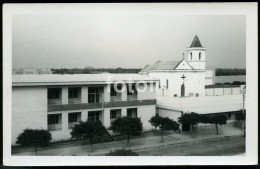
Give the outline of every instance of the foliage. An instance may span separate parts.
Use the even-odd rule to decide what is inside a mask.
[[[76,68],[70,69],[63,68],[59,69],[51,69],[52,73],[55,74],[89,74],[106,73],[137,73],[141,71],[141,69],[135,68],[120,68],[122,67],[116,68],[101,68],[87,67],[83,69]]]
[[[199,123],[199,114],[192,112],[190,113],[185,113],[180,117],[178,118],[178,122],[182,124],[184,123],[192,125],[197,125],[195,124]]]
[[[245,120],[245,116],[246,118],[245,114],[245,112],[244,114],[241,110],[241,112],[237,113],[235,117],[237,121],[238,120],[242,120],[241,121]]]
[[[175,131],[179,130],[179,125],[176,121],[172,120],[167,117],[161,117],[157,115],[155,116],[154,116],[148,121],[154,126],[155,126],[156,129],[158,126],[161,131],[161,140],[163,143],[163,134],[165,130],[171,130]]]
[[[218,135],[218,125],[222,125],[226,124],[227,120],[227,116],[222,114],[218,114],[214,115],[200,115],[200,122],[202,123],[206,123],[215,124],[217,133]]]
[[[52,138],[51,135],[51,133],[49,131],[41,129],[25,129],[22,133],[21,132],[17,138],[16,144],[18,144],[25,147],[30,146],[34,146],[35,148],[35,152],[37,156],[37,147],[40,146],[47,146]]]
[[[93,137],[96,136],[103,136],[103,134],[107,131],[105,131],[106,129],[105,128],[100,121],[89,121],[83,122],[85,121],[80,121],[78,125],[77,123],[72,129],[71,133],[72,139],[89,139],[91,146],[93,152]]]
[[[113,121],[109,129],[113,131],[115,133],[123,134],[127,135],[127,143],[129,143],[130,135],[140,135],[142,130],[143,130],[142,122],[141,122],[140,118],[134,118],[126,116],[127,117],[121,117],[117,118],[114,122]]]
[[[106,156],[138,156],[138,153],[135,152],[129,149],[130,150],[121,149],[117,149],[119,150],[110,151],[110,153],[107,153]]]
[[[230,68],[231,69],[225,68],[227,69],[222,68],[224,69],[220,68],[217,68],[216,71],[216,76],[225,76],[240,75],[246,75],[246,69],[237,69],[235,68],[236,69],[232,69]]]

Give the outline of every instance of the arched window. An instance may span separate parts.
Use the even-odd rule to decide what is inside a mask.
[[[201,60],[201,52],[199,52],[199,60]]]
[[[190,53],[190,57],[191,59],[189,60],[192,60],[192,52]]]

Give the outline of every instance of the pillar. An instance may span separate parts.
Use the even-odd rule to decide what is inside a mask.
[[[82,110],[81,116],[81,120],[85,122],[86,121],[88,120],[88,112],[89,111],[85,110],[83,112]]]
[[[68,104],[68,87],[63,87],[62,90],[62,104]]]
[[[127,116],[127,108],[122,108],[121,111],[121,116],[123,117]]]
[[[122,89],[123,89],[121,95],[121,100],[123,101],[127,101],[127,87],[124,83]]]
[[[62,131],[67,131],[68,129],[68,113],[66,112],[64,113],[62,113]]]
[[[106,128],[110,127],[110,109],[104,109],[103,113],[102,117],[103,115],[103,124]]]
[[[110,89],[110,85],[108,84],[104,86],[104,96],[103,94],[104,98],[104,102],[110,102],[110,91],[109,93]]]
[[[88,103],[88,87],[87,86],[83,86],[81,89],[81,103]]]

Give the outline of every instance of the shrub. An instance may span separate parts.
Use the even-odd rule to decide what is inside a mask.
[[[106,156],[138,156],[138,153],[135,152],[130,149],[129,150],[121,149],[117,149],[119,150],[110,151],[110,153],[107,153]]]

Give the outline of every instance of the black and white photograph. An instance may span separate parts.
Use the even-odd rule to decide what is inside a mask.
[[[128,4],[108,3],[106,4],[4,4],[3,9],[4,89],[4,151],[4,164],[12,165],[141,165],[222,164],[257,164],[257,117],[258,113],[257,64],[257,3],[192,3],[182,4],[166,3]],[[193,161],[198,157],[200,161]]]

